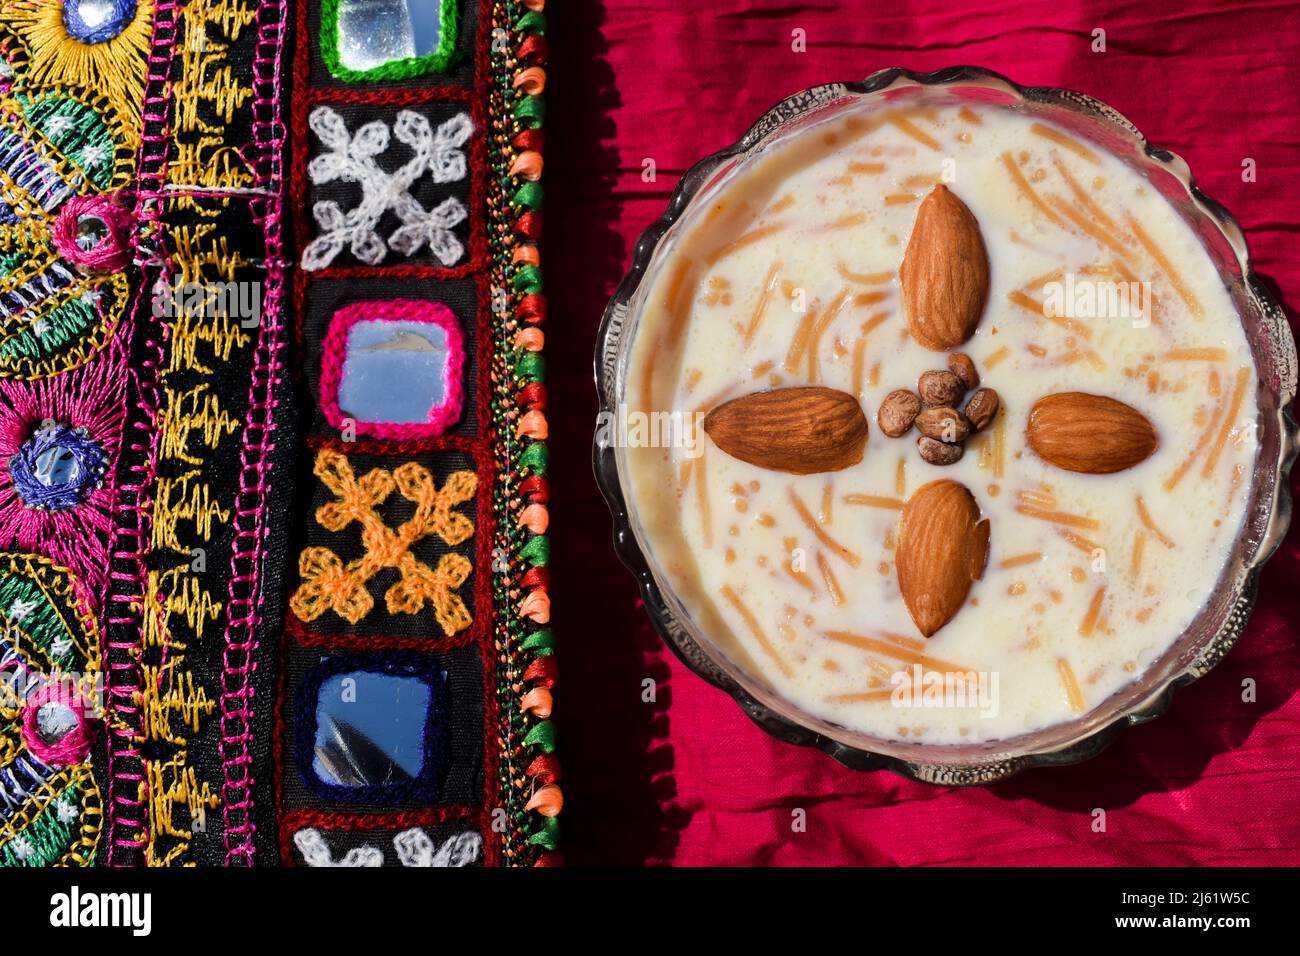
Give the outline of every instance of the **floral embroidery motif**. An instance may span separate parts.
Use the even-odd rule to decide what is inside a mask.
[[[428,601],[445,635],[450,636],[470,626],[473,617],[456,591],[469,576],[473,564],[463,556],[453,552],[442,555],[434,569],[410,552],[416,543],[434,534],[451,547],[470,539],[475,529],[471,519],[451,509],[474,498],[479,478],[470,470],[451,473],[440,490],[427,468],[410,461],[391,471],[376,467],[357,479],[347,458],[335,451],[321,450],[313,472],[338,499],[317,509],[316,520],[322,527],[338,533],[354,521],[360,525],[364,556],[345,563],[328,547],[307,547],[299,557],[302,583],[290,600],[291,609],[304,621],[312,621],[329,609],[354,625],[368,615],[374,603],[366,585],[383,568],[396,568],[401,578],[385,591],[386,606],[390,614],[417,614]],[[395,529],[388,527],[379,509],[394,490],[416,506],[414,515]]]
[[[78,583],[67,571],[36,555],[0,552],[0,768],[0,866],[91,865],[96,857],[103,813],[100,793],[90,766],[91,725],[102,717],[99,634],[88,606],[78,597]]]
[[[79,85],[107,98],[124,117],[139,117],[145,70],[155,22],[155,0],[65,0],[8,0],[4,4],[3,27],[21,41],[24,52],[22,59],[25,79],[30,88],[55,90]],[[132,149],[138,144],[138,132],[130,131]]]
[[[104,348],[127,309],[132,284],[125,270],[135,254],[134,222],[124,208],[121,188],[129,182],[130,158],[126,125],[111,101],[73,86],[44,89],[32,86],[22,50],[0,22],[0,27],[0,98],[0,181],[5,184],[0,214],[0,377],[29,380],[47,378],[83,365]]]
[[[390,148],[390,128],[384,120],[373,120],[350,135],[343,118],[329,106],[317,106],[310,115],[309,124],[328,151],[315,156],[308,165],[308,175],[315,185],[338,181],[359,183],[363,194],[359,203],[345,213],[333,199],[316,202],[312,214],[323,231],[303,250],[302,267],[312,272],[330,264],[346,245],[358,260],[372,266],[383,261],[389,249],[409,257],[425,246],[445,267],[457,263],[464,255],[464,246],[451,230],[467,218],[467,210],[457,197],[449,197],[429,211],[409,191],[426,174],[438,185],[464,180],[468,167],[463,149],[474,127],[464,112],[440,124],[435,132],[426,117],[406,109],[396,114],[391,133],[415,155],[393,172],[386,172],[376,160]],[[377,231],[381,217],[391,210],[402,223],[385,241]]]

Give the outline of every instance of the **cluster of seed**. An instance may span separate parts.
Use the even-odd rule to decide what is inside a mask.
[[[965,353],[953,353],[948,360],[948,370],[926,370],[918,379],[917,390],[897,389],[888,394],[878,409],[877,420],[882,432],[892,438],[902,437],[915,425],[921,434],[916,441],[922,459],[934,465],[950,465],[960,460],[964,453],[964,442],[971,434],[988,426],[996,417],[1000,399],[993,389],[979,386],[979,375],[972,360]],[[969,392],[964,408],[957,407]]]

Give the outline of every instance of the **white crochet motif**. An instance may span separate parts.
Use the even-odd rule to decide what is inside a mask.
[[[464,867],[474,862],[482,851],[482,836],[474,831],[466,831],[450,838],[439,848],[421,828],[414,827],[397,834],[392,839],[393,846],[403,867]],[[379,867],[383,865],[383,853],[380,848],[367,844],[349,849],[341,859],[335,860],[321,833],[313,828],[305,828],[294,832],[293,839],[308,866],[333,868],[344,867]]]
[[[429,211],[409,192],[415,182],[428,174],[435,184],[453,183],[465,179],[467,167],[463,146],[473,130],[468,114],[460,114],[432,129],[427,117],[409,110],[399,111],[392,125],[392,134],[415,154],[396,171],[386,172],[375,160],[389,148],[389,127],[384,120],[373,120],[350,135],[342,117],[332,108],[321,105],[312,110],[308,122],[327,150],[311,159],[307,171],[313,183],[322,184],[337,180],[360,184],[362,200],[345,214],[332,199],[315,203],[313,214],[322,231],[303,251],[302,267],[310,272],[327,266],[347,244],[355,258],[366,264],[378,265],[390,249],[408,257],[426,245],[443,266],[454,265],[464,254],[464,246],[451,230],[468,216],[463,203],[451,196]],[[376,231],[381,218],[390,209],[402,223],[385,241]]]
[[[450,838],[439,849],[425,832],[418,828],[411,828],[396,835],[393,839],[393,844],[400,861],[404,867],[465,867],[478,857],[483,840],[478,832],[466,831]]]

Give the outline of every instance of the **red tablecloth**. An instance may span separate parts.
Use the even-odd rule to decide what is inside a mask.
[[[571,863],[776,864],[1300,864],[1300,586],[1300,538],[1294,533],[1264,574],[1261,597],[1248,633],[1214,673],[1180,693],[1169,715],[1123,734],[1105,755],[1077,767],[1033,771],[990,789],[948,790],[909,782],[887,772],[855,774],[822,754],[775,742],[751,724],[729,698],[686,671],[648,629],[632,581],[609,549],[610,519],[590,474],[589,449],[596,408],[590,361],[599,316],[641,230],[659,215],[683,168],[737,138],[769,105],[800,88],[900,65],[924,71],[963,62],[988,66],[1024,84],[1067,86],[1088,92],[1117,107],[1156,142],[1184,155],[1204,190],[1230,207],[1245,227],[1258,268],[1294,303],[1300,300],[1300,67],[1300,5],[1295,2],[991,2],[971,6],[936,0],[781,2],[777,0],[611,0],[604,2],[558,4],[553,20],[545,246],[552,315],[547,327],[553,437],[555,607],[562,680],[558,717],[566,782],[565,849]],[[1258,702],[1243,704],[1240,687],[1247,677],[1258,682]],[[1106,809],[1105,833],[1093,832],[1094,807]],[[657,681],[657,700],[642,702],[644,679]],[[806,810],[806,832],[791,832],[795,809]],[[1257,181],[1241,180],[1246,157],[1256,160]],[[1105,30],[1106,52],[1093,52],[1093,30]],[[806,35],[806,53],[791,50],[796,28]],[[654,183],[641,179],[646,158],[658,167]]]

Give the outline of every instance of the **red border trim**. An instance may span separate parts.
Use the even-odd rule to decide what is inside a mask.
[[[305,446],[392,456],[456,450],[469,455],[480,478],[480,492],[477,496],[474,600],[475,620],[463,644],[434,639],[422,641],[422,650],[439,651],[472,643],[478,646],[482,666],[484,703],[483,807],[470,811],[484,835],[484,866],[501,866],[503,848],[488,824],[493,810],[501,805],[499,726],[501,721],[497,683],[498,652],[493,637],[495,613],[492,591],[492,550],[497,536],[492,490],[498,477],[491,439],[491,372],[494,343],[491,329],[487,189],[487,96],[483,89],[491,74],[490,51],[493,0],[481,0],[475,42],[475,79],[472,87],[432,86],[398,90],[313,89],[310,84],[311,60],[307,3],[297,3],[295,60],[290,129],[292,148],[289,175],[289,201],[298,211],[306,208],[306,166],[310,141],[306,117],[314,104],[411,105],[442,101],[468,104],[476,132],[470,142],[470,256],[467,262],[449,269],[407,263],[388,266],[331,267],[311,273],[294,269],[294,310],[295,374],[301,376],[306,363],[304,323],[311,279],[356,279],[413,278],[447,280],[472,276],[476,286],[476,368],[474,397],[478,432],[474,437],[445,435],[421,441],[346,443],[327,436],[308,436]],[[286,808],[284,791],[285,747],[286,668],[291,647],[350,649],[355,639],[377,649],[384,639],[297,634],[290,615],[280,649],[272,748],[275,771],[275,797],[281,864],[292,865],[292,832],[311,821],[338,831],[413,821],[412,825],[439,822],[457,807],[356,815]],[[305,248],[311,237],[307,217],[294,216],[296,248]]]
[[[294,810],[285,815],[280,844],[281,864],[288,867],[301,867],[294,861],[292,837],[298,830],[309,827],[335,832],[352,832],[388,829],[401,830],[413,827],[424,827],[456,822],[471,824],[483,836],[484,860],[486,865],[488,847],[493,842],[490,838],[490,812],[465,805],[449,805],[425,810],[390,813],[350,814],[308,810]]]

